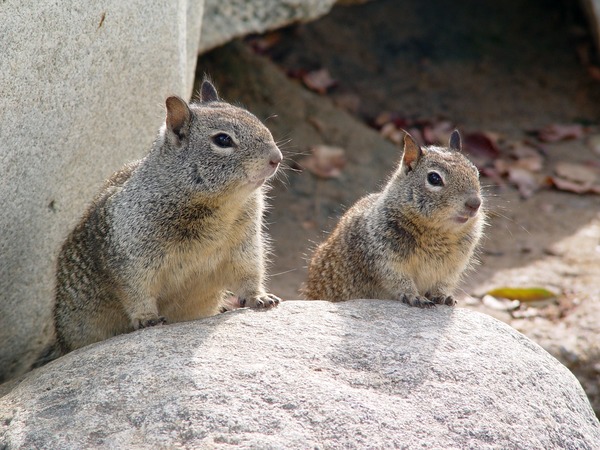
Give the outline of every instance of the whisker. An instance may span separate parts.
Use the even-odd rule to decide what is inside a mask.
[[[283,138],[283,139],[276,141],[276,145],[279,147],[282,147],[292,142],[292,138]]]
[[[290,273],[299,270],[296,268],[294,268],[289,270],[269,275],[270,278],[277,276],[278,276]]]

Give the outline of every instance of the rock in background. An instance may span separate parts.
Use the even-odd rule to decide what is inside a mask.
[[[0,71],[0,192],[2,211],[0,223],[0,382],[26,370],[43,347],[49,330],[54,280],[54,262],[61,243],[105,178],[127,161],[139,158],[148,150],[163,118],[163,101],[168,94],[190,95],[192,88],[202,13],[202,1],[157,2],[150,9],[144,1],[125,2],[106,0],[86,5],[45,0],[9,1],[2,2],[0,10],[0,45],[2,52]]]
[[[418,448],[596,448],[600,438],[600,426],[576,378],[547,352],[510,327],[486,315],[456,308],[440,307],[430,311],[412,308],[393,301],[364,300],[340,303],[318,302],[287,302],[268,312],[241,310],[194,322],[146,329],[83,348],[30,373],[13,391],[0,399],[0,447],[17,448],[170,448],[174,447],[197,448]]]
[[[205,14],[199,47],[200,51],[206,51],[223,44],[236,37],[240,37],[252,33],[261,33],[274,28],[285,26],[297,21],[306,21],[315,19],[329,12],[336,0],[264,0],[258,1],[236,0],[205,0]]]

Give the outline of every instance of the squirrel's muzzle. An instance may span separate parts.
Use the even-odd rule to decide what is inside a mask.
[[[474,196],[469,198],[465,201],[464,206],[471,216],[471,217],[475,215],[479,209],[482,203],[480,197],[476,196]]]
[[[280,152],[278,155],[271,156],[269,163],[271,167],[276,168],[278,167],[282,160],[282,156]]]

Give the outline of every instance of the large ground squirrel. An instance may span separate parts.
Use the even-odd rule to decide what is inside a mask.
[[[251,113],[220,100],[214,86],[208,81],[203,81],[199,103],[189,105],[177,96],[166,99],[166,119],[150,152],[144,159],[127,165],[111,177],[65,242],[58,258],[56,296],[54,315],[56,335],[62,353],[129,331],[162,323],[185,321],[216,314],[220,309],[223,290],[230,290],[238,295],[241,305],[259,308],[275,306],[280,300],[276,296],[266,293],[264,287],[266,246],[262,218],[264,202],[263,183],[276,172],[283,157],[268,129]]]
[[[396,299],[413,306],[430,307],[436,304],[454,305],[453,292],[462,274],[469,265],[475,248],[481,236],[484,222],[478,170],[461,152],[461,138],[457,130],[451,134],[449,148],[433,147],[421,148],[409,134],[405,134],[402,161],[383,190],[362,198],[344,215],[330,237],[316,249],[308,268],[308,280],[303,293],[307,298],[337,301],[360,298],[379,299]]]

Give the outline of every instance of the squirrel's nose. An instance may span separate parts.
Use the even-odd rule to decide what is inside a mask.
[[[282,155],[280,151],[276,152],[278,153],[273,154],[270,158],[269,164],[273,167],[275,168],[281,163],[282,159]]]
[[[469,197],[465,202],[465,206],[466,208],[474,213],[477,212],[481,205],[481,199],[478,197]]]

